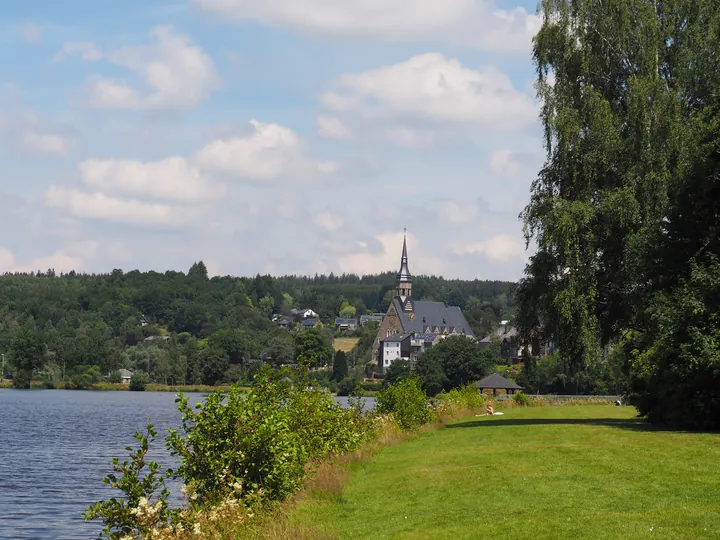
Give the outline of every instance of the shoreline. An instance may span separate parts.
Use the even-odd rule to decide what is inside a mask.
[[[188,393],[192,392],[201,393],[208,393],[217,391],[226,392],[230,390],[230,385],[213,386],[203,385],[170,385],[146,384],[144,392],[179,392]],[[128,384],[118,383],[106,383],[105,382],[95,384],[88,388],[82,390],[91,391],[130,391]],[[65,383],[61,382],[53,383],[55,387],[47,387],[43,381],[32,381],[30,388],[26,390],[66,390]],[[14,389],[11,380],[3,380],[0,384],[0,390],[5,389]],[[249,390],[250,387],[240,387],[244,390]]]

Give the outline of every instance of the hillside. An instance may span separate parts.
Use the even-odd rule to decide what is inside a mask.
[[[392,273],[361,277],[354,275],[305,277],[301,276],[208,277],[204,263],[195,263],[189,272],[123,272],[117,269],[108,274],[88,275],[77,274],[57,275],[51,270],[28,274],[7,274],[0,277],[0,352],[7,355],[6,369],[12,369],[13,358],[26,355],[26,365],[50,380],[65,379],[67,374],[96,365],[103,375],[121,367],[150,372],[151,380],[170,384],[231,382],[244,376],[250,359],[271,358],[275,364],[295,361],[295,343],[292,334],[270,321],[273,313],[286,314],[294,307],[313,308],[325,323],[323,334],[328,348],[334,335],[332,324],[344,303],[353,307],[358,315],[368,312],[384,311],[388,305],[394,281]],[[416,280],[417,293],[428,299],[439,300],[463,307],[473,328],[480,334],[512,311],[512,282],[446,280],[440,277],[418,276]],[[356,350],[351,360],[361,361],[366,355],[364,350]]]

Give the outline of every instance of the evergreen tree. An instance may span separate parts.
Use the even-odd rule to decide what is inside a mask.
[[[344,351],[336,351],[333,362],[332,380],[339,382],[348,376],[348,367],[347,356]]]

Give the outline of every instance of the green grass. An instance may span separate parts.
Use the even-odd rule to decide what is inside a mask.
[[[504,417],[470,418],[382,450],[373,460],[356,465],[342,495],[331,502],[307,498],[290,517],[296,527],[314,527],[318,533],[343,538],[461,539],[492,538],[720,538],[720,434],[653,431],[635,417],[634,408],[595,405],[506,409]]]

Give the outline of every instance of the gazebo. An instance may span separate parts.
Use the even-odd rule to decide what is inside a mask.
[[[513,382],[506,379],[497,373],[495,373],[475,383],[482,393],[487,389],[492,389],[495,396],[498,389],[505,390],[506,394],[513,394],[517,391],[522,389],[522,387]]]

